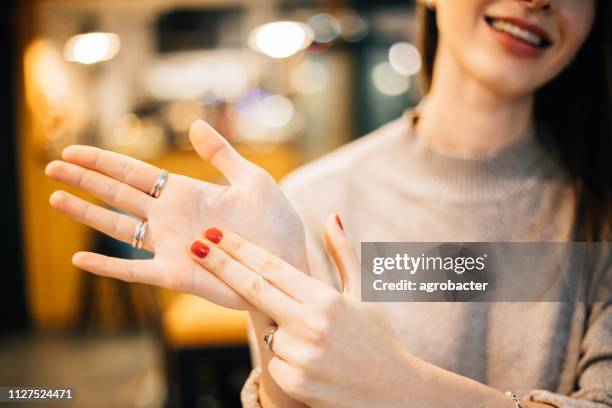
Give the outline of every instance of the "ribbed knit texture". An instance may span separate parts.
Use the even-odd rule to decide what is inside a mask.
[[[283,183],[284,190],[305,223],[311,272],[314,277],[337,287],[337,273],[330,263],[322,242],[322,229],[327,216],[333,212],[339,212],[346,230],[357,250],[361,241],[454,242],[546,242],[571,240],[574,209],[574,199],[567,177],[531,131],[511,146],[489,155],[455,155],[433,147],[414,131],[415,112],[407,111],[405,115],[374,132],[294,172]],[[612,407],[612,308],[599,304],[589,308],[583,304],[541,303],[382,303],[404,346],[418,358],[502,390],[511,389],[523,398],[565,408]],[[242,393],[244,407],[257,406],[255,372]]]

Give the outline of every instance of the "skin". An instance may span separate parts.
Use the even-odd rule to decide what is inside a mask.
[[[212,275],[204,273],[183,251],[185,243],[210,223],[220,223],[236,230],[276,252],[301,268],[305,267],[303,228],[301,221],[280,191],[274,180],[264,171],[243,158],[213,129],[201,120],[192,125],[190,136],[192,144],[200,156],[223,172],[231,185],[219,185],[170,173],[166,186],[159,198],[155,199],[148,194],[161,172],[159,168],[123,155],[88,146],[70,146],[63,151],[61,160],[51,162],[46,169],[46,174],[53,179],[88,192],[107,203],[148,221],[148,229],[143,247],[156,255],[152,260],[125,260],[112,258],[89,252],[79,252],[72,257],[75,265],[91,272],[124,280],[142,282],[200,296],[226,307],[246,310],[250,308],[243,299]],[[138,221],[131,217],[108,210],[59,190],[50,197],[51,205],[71,217],[119,240],[130,243]],[[249,221],[243,214],[254,214]],[[266,218],[267,213],[276,215]]]
[[[308,272],[302,223],[270,175],[260,168],[242,158],[221,135],[203,121],[195,121],[190,130],[190,140],[197,153],[223,173],[230,185],[218,185],[171,173],[159,199],[152,198],[149,194],[161,172],[159,168],[123,155],[88,146],[69,146],[62,153],[62,160],[51,162],[46,169],[47,176],[65,184],[85,191],[107,203],[148,221],[148,230],[145,237],[144,248],[156,254],[152,260],[130,260],[113,258],[90,252],[78,252],[72,257],[73,264],[86,271],[131,282],[141,282],[196,295],[229,308],[248,310],[257,338],[261,338],[266,327],[272,323],[269,317],[256,310],[220,280],[194,263],[184,249],[185,245],[205,227],[213,223],[231,228],[279,255],[306,273]],[[55,191],[50,198],[51,205],[68,216],[116,239],[130,243],[138,221],[88,202],[63,191]],[[266,391],[279,406],[290,406],[293,402],[271,379],[266,371],[261,375]],[[260,340],[259,345],[260,364],[265,365],[271,357]]]
[[[498,150],[514,142],[521,137],[532,124],[532,110],[535,91],[558,75],[568,65],[588,36],[594,19],[594,0],[467,0],[459,2],[452,0],[437,0],[435,5],[439,34],[438,50],[432,78],[432,86],[423,107],[417,130],[433,144],[441,149],[461,153],[484,153]],[[553,45],[539,56],[532,58],[520,58],[507,51],[494,37],[491,29],[484,21],[484,15],[520,18],[543,28],[552,39]]]
[[[192,254],[195,261],[222,280],[257,308],[273,318],[277,327],[272,344],[274,356],[267,365],[272,377],[286,393],[310,407],[417,407],[421,408],[456,407],[514,407],[514,403],[499,391],[427,363],[417,358],[401,346],[399,338],[379,305],[360,302],[360,263],[347,237],[336,220],[337,215],[331,215],[325,225],[325,238],[327,249],[340,273],[342,293],[307,275],[275,256],[228,230],[223,230],[222,240],[214,242],[204,238],[196,240],[208,247],[209,251],[205,256]],[[535,407],[540,404],[525,405]]]
[[[86,146],[70,146],[62,153],[62,161],[50,163],[46,175],[90,193],[151,223],[145,246],[156,255],[151,261],[113,259],[87,252],[76,253],[72,263],[91,272],[124,280],[143,282],[195,294],[225,306],[249,310],[256,333],[262,370],[260,397],[263,407],[318,406],[353,406],[363,400],[372,406],[441,407],[471,406],[514,407],[513,403],[499,391],[420,361],[399,346],[390,327],[375,308],[359,304],[350,292],[330,294],[331,289],[317,286],[318,309],[311,300],[292,292],[292,302],[303,305],[289,310],[255,296],[265,290],[269,275],[276,270],[254,269],[263,278],[246,287],[212,266],[210,272],[194,263],[184,245],[204,228],[213,224],[244,237],[288,262],[277,269],[295,278],[296,270],[307,272],[303,225],[268,174],[240,157],[219,134],[200,120],[193,125],[189,136],[198,154],[223,172],[231,185],[221,186],[172,174],[160,198],[147,196],[161,170],[130,158]],[[440,38],[430,91],[420,113],[418,132],[437,148],[459,153],[493,152],[518,140],[532,124],[533,93],[567,66],[587,36],[593,21],[594,0],[437,0],[436,5]],[[553,40],[553,46],[536,58],[517,58],[495,42],[482,19],[486,15],[523,18],[544,28]],[[130,242],[136,221],[85,202],[64,192],[53,193],[50,204],[73,218],[125,242]],[[356,286],[351,265],[356,260],[343,249],[345,237],[328,225],[328,245],[337,265],[346,272],[348,287]],[[280,356],[272,356],[262,342],[264,331],[274,322],[281,327],[274,340]],[[253,272],[250,257],[239,262],[243,274]],[[380,380],[364,383],[362,372],[376,372]],[[290,320],[278,313],[293,310]],[[352,353],[346,353],[345,344],[351,344]],[[526,402],[527,407],[544,406]]]

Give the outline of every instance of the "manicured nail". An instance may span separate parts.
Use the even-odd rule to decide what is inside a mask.
[[[192,243],[191,248],[191,252],[197,257],[202,259],[203,258],[207,256],[210,251],[210,248],[204,243],[198,240],[197,240]]]
[[[344,231],[344,228],[340,218],[338,214],[336,214],[335,217],[337,223],[340,228],[340,229]]]
[[[210,227],[212,228],[207,229],[204,234],[207,239],[216,244],[220,242],[223,237],[223,232],[215,227]]]

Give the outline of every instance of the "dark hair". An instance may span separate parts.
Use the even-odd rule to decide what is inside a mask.
[[[553,80],[535,92],[534,116],[538,137],[558,158],[571,177],[577,203],[574,221],[575,241],[609,241],[612,224],[612,27],[608,24],[612,19],[612,9],[608,0],[598,0],[596,4],[595,20],[591,32],[571,64]],[[422,81],[424,92],[428,91],[430,87],[438,40],[438,34],[435,11],[418,4],[417,12],[419,24],[419,45],[423,58]]]

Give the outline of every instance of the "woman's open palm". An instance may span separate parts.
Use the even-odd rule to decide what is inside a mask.
[[[248,309],[248,303],[220,280],[196,264],[188,254],[188,244],[209,225],[219,225],[234,231],[292,263],[303,264],[305,259],[304,236],[302,223],[270,175],[238,154],[227,141],[203,121],[195,121],[190,131],[190,139],[197,153],[223,173],[230,185],[219,185],[171,173],[159,198],[149,195],[162,169],[130,157],[88,146],[69,146],[62,152],[62,159],[49,164],[45,172],[51,178],[86,191],[109,204],[148,222],[143,248],[154,253],[154,259],[132,260],[114,258],[90,252],[78,252],[72,259],[76,266],[93,273],[129,281],[141,282],[197,295],[224,306],[239,309]],[[132,241],[138,219],[103,208],[62,191],[56,191],[50,198],[51,205],[67,215],[112,237],[128,243]]]

